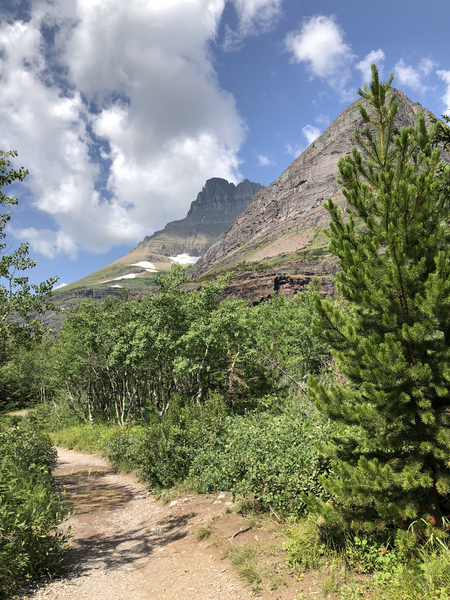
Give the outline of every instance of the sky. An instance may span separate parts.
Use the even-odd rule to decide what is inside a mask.
[[[245,178],[269,186],[289,165],[357,96],[356,90],[370,80],[370,63],[376,63],[383,81],[393,72],[393,86],[437,115],[450,114],[450,3],[444,0],[429,0],[425,6],[416,0],[379,0],[375,3],[349,0],[10,0],[0,0],[0,149],[18,151],[14,166],[24,166],[30,171],[25,181],[2,190],[19,198],[7,229],[8,249],[26,241],[38,266],[27,273],[34,284],[58,275],[58,285],[71,283],[121,257],[147,235],[163,228],[167,222],[183,218],[207,179],[220,176],[237,184]]]

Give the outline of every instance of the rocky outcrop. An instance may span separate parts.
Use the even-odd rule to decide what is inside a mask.
[[[339,157],[350,154],[354,144],[353,137],[355,128],[363,125],[356,101],[346,109],[286,170],[277,180],[254,196],[246,209],[228,231],[215,240],[208,251],[190,271],[190,276],[196,278],[221,272],[245,263],[271,262],[282,256],[298,254],[303,250],[313,248],[317,242],[317,233],[328,224],[329,216],[322,203],[330,196],[337,202],[344,204],[344,198],[337,180],[338,174],[337,162]],[[413,103],[400,91],[394,90],[399,106],[396,125],[400,128],[406,125],[415,125],[417,112],[423,112],[427,118],[432,114],[417,103]],[[275,269],[274,273],[281,277],[282,273]]]
[[[245,180],[236,186],[221,178],[212,178],[207,181],[195,200],[191,205],[187,215],[183,220],[169,222],[164,229],[144,238],[137,247],[137,251],[145,250],[148,256],[148,260],[159,260],[161,256],[175,256],[179,254],[186,253],[192,256],[202,256],[217,237],[231,227],[239,215],[246,209],[251,198],[264,187],[260,184]]]
[[[226,296],[233,296],[245,299],[253,304],[257,304],[270,298],[274,292],[283,292],[288,298],[292,298],[296,293],[303,290],[312,283],[321,294],[334,295],[335,291],[332,281],[334,275],[338,269],[337,261],[328,257],[324,257],[312,261],[293,263],[277,268],[238,272],[234,276],[225,293]]]

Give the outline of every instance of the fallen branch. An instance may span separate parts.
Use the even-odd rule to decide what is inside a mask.
[[[249,531],[252,528],[250,527],[246,527],[248,528],[241,529],[236,532],[229,538],[227,539],[230,541],[236,537],[238,535],[245,532]]]

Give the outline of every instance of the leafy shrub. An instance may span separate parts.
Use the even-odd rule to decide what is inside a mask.
[[[390,527],[378,527],[369,532],[360,529],[359,534],[355,533],[355,527],[350,529],[336,510],[336,518],[332,527],[320,516],[312,514],[302,519],[289,530],[285,546],[289,559],[289,565],[300,569],[311,568],[316,569],[324,564],[338,563],[357,573],[372,573],[371,586],[371,597],[375,600],[450,600],[450,550],[448,546],[449,534],[443,530],[439,531],[429,523],[422,520],[413,523],[407,530]],[[337,541],[338,529],[341,535]]]
[[[226,413],[226,406],[220,394],[212,394],[204,405],[192,404],[183,405],[180,401],[173,402],[168,412],[160,422],[143,429],[142,434],[135,438],[135,445],[125,451],[131,454],[136,461],[140,476],[150,485],[157,488],[165,488],[170,487],[186,478],[189,474],[191,464],[205,441],[216,434],[221,429]],[[126,441],[117,443],[125,445]]]
[[[66,428],[73,427],[83,422],[73,407],[66,399],[61,397],[57,399],[57,402],[45,402],[34,407],[31,413],[38,426],[48,432],[57,431]]]
[[[306,508],[303,496],[312,494],[321,498],[327,497],[319,481],[319,475],[329,471],[329,464],[315,447],[315,440],[325,441],[328,435],[328,426],[324,423],[312,421],[298,414],[288,413],[277,415],[264,413],[245,416],[228,418],[223,429],[212,433],[196,454],[191,471],[198,483],[198,491],[203,493],[221,489],[231,490],[234,495],[252,496],[265,506],[289,515],[298,516],[304,513]]]
[[[142,439],[145,435],[145,431],[142,426],[126,426],[124,427],[116,427],[115,432],[106,443],[104,448],[104,452],[109,462],[117,469],[121,471],[131,471],[135,470],[139,461],[139,455]]]
[[[67,542],[67,536],[56,532],[56,528],[64,519],[64,511],[60,497],[53,488],[51,471],[56,459],[56,453],[52,447],[50,439],[29,423],[24,425],[8,427],[0,432],[0,597],[6,597],[26,580],[40,574],[53,575],[58,571]]]

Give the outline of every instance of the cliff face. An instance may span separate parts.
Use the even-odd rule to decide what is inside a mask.
[[[329,216],[322,203],[331,196],[335,202],[343,204],[344,200],[340,187],[336,180],[338,175],[337,161],[339,157],[352,153],[354,129],[363,125],[356,101],[346,109],[341,114],[286,170],[277,180],[254,196],[246,210],[240,215],[229,230],[216,239],[208,251],[189,272],[191,277],[196,278],[206,275],[212,275],[238,266],[240,278],[246,281],[253,281],[262,274],[261,270],[255,271],[255,267],[264,263],[268,268],[261,290],[261,297],[265,296],[270,286],[268,277],[272,279],[272,290],[276,289],[278,277],[289,277],[294,274],[301,275],[302,265],[307,265],[310,256],[326,255],[326,238],[320,230],[328,225]],[[426,119],[431,113],[418,104],[411,102],[402,92],[394,90],[399,106],[396,126],[400,128],[406,125],[415,125],[417,112],[424,112]],[[314,277],[314,268],[320,277],[324,277],[324,270],[316,260],[308,278]],[[246,295],[246,283],[241,286],[240,295]],[[248,295],[253,301],[257,293],[253,289]],[[335,271],[335,262],[325,267]],[[244,277],[246,266],[248,277]]]
[[[253,195],[264,187],[260,184],[246,180],[237,185],[220,178],[212,178],[207,181],[195,200],[191,204],[188,214],[184,219],[168,223],[164,229],[145,238],[137,246],[123,257],[61,290],[59,294],[66,294],[75,289],[125,287],[131,291],[148,287],[152,282],[153,273],[170,270],[175,258],[181,255],[190,255],[185,258],[201,256],[216,238],[230,227],[240,213],[244,211]]]
[[[264,186],[246,180],[236,186],[222,178],[213,178],[208,180],[195,201],[191,204],[188,214],[184,219],[168,223],[165,228],[146,238],[137,246],[136,250],[145,251],[148,255],[147,260],[159,260],[161,256],[176,256],[183,253],[201,257],[218,236],[230,228],[236,219],[247,207],[250,200]]]

